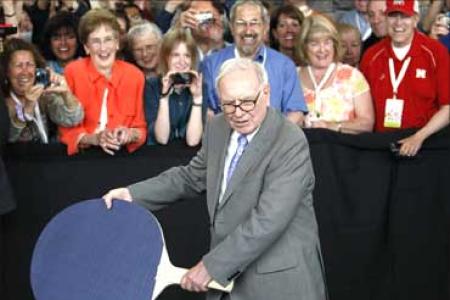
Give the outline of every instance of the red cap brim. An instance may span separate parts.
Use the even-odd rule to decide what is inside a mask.
[[[410,17],[414,16],[416,13],[416,12],[405,9],[397,8],[389,8],[391,9],[386,9],[385,14],[387,15],[394,12],[399,12],[406,15]]]

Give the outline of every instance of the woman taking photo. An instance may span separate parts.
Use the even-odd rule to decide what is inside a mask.
[[[144,77],[141,71],[131,64],[116,59],[116,54],[119,49],[119,38],[120,28],[115,17],[111,12],[101,9],[89,10],[81,19],[79,26],[79,36],[88,57],[79,59],[66,66],[65,75],[69,86],[85,108],[85,118],[80,125],[70,128],[60,128],[61,139],[68,147],[68,154],[75,154],[81,149],[98,146],[111,156],[124,145],[130,151],[134,151],[144,143],[146,138],[146,125],[143,107],[143,99]]]
[[[147,79],[145,90],[145,103],[149,134],[147,144],[165,144],[175,139],[185,139],[188,146],[197,146],[201,140],[203,125],[206,115],[206,107],[202,99],[202,77],[194,69],[197,64],[197,49],[190,31],[182,29],[171,29],[163,38],[160,54],[159,77]]]
[[[45,62],[33,45],[21,39],[14,38],[7,41],[2,56],[2,66],[5,71],[5,80],[2,87],[4,92],[8,109],[10,120],[9,142],[36,142],[47,143],[55,138],[56,126],[67,127],[77,125],[83,118],[83,110],[79,102],[70,91],[64,77],[49,70],[45,69]]]
[[[320,128],[325,128],[339,132],[352,133],[371,132],[374,124],[374,113],[369,86],[363,75],[355,68],[341,63],[342,49],[336,28],[332,22],[324,15],[315,14],[305,19],[297,44],[297,53],[301,62],[307,63],[298,70],[309,112],[305,120],[305,127]]]

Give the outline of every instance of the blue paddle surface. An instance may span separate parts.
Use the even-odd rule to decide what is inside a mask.
[[[137,205],[123,201],[114,201],[112,210],[107,210],[102,198],[80,202],[67,208],[55,216],[47,225],[39,237],[33,253],[31,268],[31,283],[36,300],[147,300],[151,299],[155,282],[155,277],[160,260],[163,244],[162,235],[158,222],[154,216],[145,209]]]

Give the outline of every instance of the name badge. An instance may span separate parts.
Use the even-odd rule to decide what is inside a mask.
[[[402,113],[403,115],[404,100],[400,99],[387,99],[386,101],[385,110],[384,123],[384,127],[391,128],[401,128]]]

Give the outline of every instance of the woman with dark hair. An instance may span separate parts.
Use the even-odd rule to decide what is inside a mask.
[[[189,30],[181,29],[172,29],[165,34],[162,41],[159,59],[159,69],[160,77],[150,79],[146,81],[145,92],[145,104],[148,127],[148,135],[147,144],[166,144],[175,139],[184,139],[189,146],[197,146],[200,142],[207,108],[202,97],[202,77],[195,70],[197,64],[198,54],[195,42]]]
[[[294,48],[296,39],[299,35],[304,18],[303,14],[293,5],[282,5],[272,13],[270,24],[270,46],[274,49],[279,51],[289,57],[298,65],[299,64],[294,53]]]
[[[49,67],[57,73],[62,74],[64,73],[64,68],[69,62],[83,55],[82,47],[77,35],[77,20],[72,13],[65,11],[60,11],[50,18],[47,22],[45,26],[40,46],[41,52],[46,60]]]
[[[34,45],[20,39],[14,38],[7,41],[2,56],[2,68],[5,72],[2,86],[6,99],[10,121],[9,142],[34,142],[47,143],[53,139],[51,129],[53,124],[66,127],[77,125],[83,118],[83,110],[79,102],[70,91],[63,76],[45,68],[45,62]],[[38,78],[39,71],[41,76]]]

